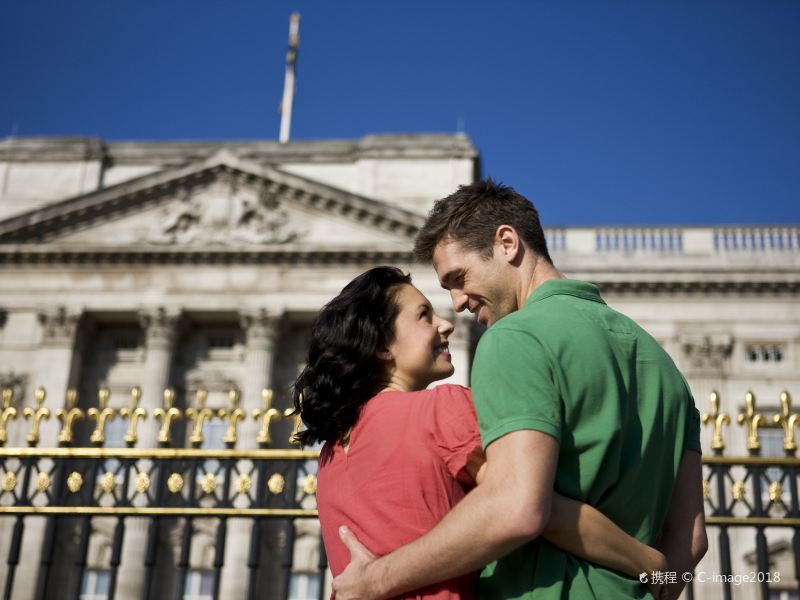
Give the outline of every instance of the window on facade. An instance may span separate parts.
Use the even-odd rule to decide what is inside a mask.
[[[110,571],[105,569],[87,569],[84,573],[79,600],[108,600],[110,592]]]
[[[745,352],[748,362],[755,363],[779,363],[783,361],[785,354],[785,347],[781,344],[749,344],[745,346]]]
[[[769,600],[800,600],[800,595],[797,591],[789,590],[769,590]]]
[[[235,344],[235,339],[233,335],[221,334],[212,334],[208,336],[208,344],[209,348],[233,348]]]
[[[289,590],[288,600],[318,600],[320,592],[320,583],[321,576],[317,573],[302,573],[298,572],[291,575]]]
[[[121,448],[126,446],[124,439],[127,432],[127,422],[118,415],[114,418],[106,422],[104,447],[109,448]],[[115,472],[119,466],[119,460],[115,458],[111,458],[104,461],[106,472]]]
[[[120,334],[112,336],[112,347],[116,350],[133,350],[138,348],[141,344],[139,336],[132,334]]]
[[[186,574],[185,588],[183,598],[183,600],[213,600],[214,584],[214,571],[195,569],[189,569]]]
[[[781,457],[785,456],[785,452],[783,448],[784,438],[784,433],[782,428],[776,427],[767,427],[759,430],[759,440],[761,444],[761,457]],[[769,482],[780,482],[784,471],[779,467],[771,467],[767,469],[765,474]],[[770,502],[768,489],[764,489],[762,493],[762,501],[765,505]]]

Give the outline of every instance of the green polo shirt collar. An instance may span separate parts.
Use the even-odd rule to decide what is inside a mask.
[[[568,295],[600,303],[605,304],[604,300],[601,297],[597,286],[591,283],[577,280],[565,279],[552,279],[546,281],[537,287],[525,302],[526,306],[533,303],[555,295]]]

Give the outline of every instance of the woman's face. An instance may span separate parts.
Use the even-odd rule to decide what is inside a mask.
[[[387,348],[387,359],[390,364],[390,387],[407,391],[415,391],[425,389],[430,383],[450,376],[454,372],[447,340],[453,329],[452,323],[438,316],[427,299],[417,288],[409,284],[401,284],[397,290],[395,298],[399,309],[394,325],[395,329],[394,339]]]

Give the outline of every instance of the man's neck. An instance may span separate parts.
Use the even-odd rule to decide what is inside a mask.
[[[547,281],[557,279],[566,279],[566,276],[557,269],[552,263],[541,257],[535,255],[530,270],[530,275],[525,278],[527,285],[521,290],[519,306],[522,307],[527,300],[535,291],[540,286]]]

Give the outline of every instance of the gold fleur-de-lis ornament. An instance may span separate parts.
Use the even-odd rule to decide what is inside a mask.
[[[760,426],[767,425],[767,418],[762,414],[756,412],[755,406],[756,402],[755,395],[749,390],[745,396],[745,413],[740,413],[737,417],[737,422],[746,427],[748,432],[747,441],[747,448],[752,452],[757,452],[761,447],[758,436],[758,429]]]
[[[139,406],[142,394],[141,388],[137,386],[131,389],[132,407],[123,407],[120,411],[121,418],[129,420],[129,425],[124,440],[128,446],[134,446],[138,439],[138,433],[137,429],[139,420],[145,420],[147,417],[147,410]]]
[[[280,411],[272,407],[273,397],[273,391],[270,389],[263,389],[262,396],[263,409],[254,409],[252,415],[255,420],[261,420],[261,427],[256,440],[260,446],[269,446],[272,442],[270,428],[272,423],[281,420],[281,415]]]
[[[190,441],[193,446],[199,446],[203,443],[204,437],[203,432],[203,428],[205,421],[213,418],[214,411],[206,407],[207,393],[206,389],[198,389],[196,393],[196,408],[188,408],[186,411],[186,418],[194,421],[194,426],[190,437]]]
[[[163,445],[171,444],[171,426],[173,421],[181,418],[181,411],[174,407],[175,393],[171,387],[164,391],[164,408],[155,408],[154,415],[161,423],[161,427],[158,436],[158,442]]]
[[[783,446],[785,451],[790,452],[796,451],[797,447],[795,439],[794,430],[800,421],[800,413],[791,413],[791,397],[787,391],[783,391],[780,395],[781,413],[774,415],[773,420],[774,424],[781,425],[784,431],[784,437]]]
[[[723,426],[731,424],[730,415],[720,412],[720,397],[717,391],[712,391],[709,398],[712,409],[710,413],[704,413],[701,419],[703,424],[712,424],[713,428],[713,435],[711,444],[711,448],[719,453],[725,448],[725,444],[722,435]]]
[[[235,446],[237,439],[237,423],[247,417],[245,411],[239,408],[240,398],[239,390],[233,389],[229,391],[230,410],[224,409],[219,409],[219,418],[228,420],[228,426],[223,440],[226,445],[230,447]]]
[[[34,446],[39,442],[40,436],[39,430],[42,419],[48,420],[51,415],[50,410],[43,406],[46,398],[46,391],[43,387],[39,387],[36,391],[34,400],[36,408],[26,407],[23,412],[25,418],[32,421],[31,429],[26,438],[30,446]]]
[[[99,408],[92,407],[87,412],[87,417],[96,421],[96,426],[90,437],[90,441],[95,444],[102,445],[105,441],[105,429],[107,421],[115,419],[116,413],[115,409],[108,407],[108,403],[110,396],[110,392],[108,388],[103,387],[98,392],[98,400]]]
[[[3,446],[7,440],[7,429],[8,421],[17,418],[17,409],[12,406],[13,398],[13,389],[9,388],[4,388],[2,391],[2,408],[0,411],[0,446]]]
[[[60,445],[67,445],[73,443],[73,429],[75,421],[84,418],[84,413],[81,409],[77,408],[78,392],[74,389],[69,389],[67,392],[65,408],[57,408],[56,415],[61,422],[62,426],[58,436],[58,441]]]

